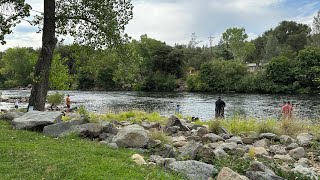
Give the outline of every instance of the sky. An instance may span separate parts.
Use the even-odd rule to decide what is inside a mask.
[[[134,39],[138,39],[141,35],[146,34],[151,38],[160,40],[170,45],[179,44],[188,44],[191,38],[191,33],[196,33],[198,41],[202,41],[202,45],[209,45],[209,36],[213,36],[213,45],[219,42],[221,35],[227,28],[234,27],[244,27],[250,39],[254,39],[270,28],[275,28],[282,20],[292,20],[301,23],[312,25],[313,18],[320,8],[320,0],[132,0],[134,17],[129,23],[126,28],[126,33]],[[5,37],[7,45],[0,45],[0,52],[11,47],[34,47],[36,48],[41,46],[41,33],[36,33],[38,29],[29,25],[28,23],[24,21],[13,29],[13,33]],[[26,0],[33,8],[33,10],[43,12],[43,0]],[[71,43],[71,39],[67,38],[66,43]],[[32,10],[33,15],[38,13]]]

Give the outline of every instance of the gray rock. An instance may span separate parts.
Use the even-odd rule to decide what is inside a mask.
[[[230,142],[228,143],[223,143],[218,146],[217,149],[223,149],[225,151],[230,151],[234,150],[238,147],[236,143],[234,142]]]
[[[202,147],[202,144],[198,143],[194,141],[192,141],[182,147],[180,150],[181,153],[180,154],[177,159],[180,160],[193,160],[195,159],[199,149]]]
[[[235,136],[231,137],[231,138],[226,140],[226,142],[233,142],[239,144],[243,144],[242,139],[240,136]]]
[[[3,114],[0,114],[0,120],[11,121],[14,119],[19,117],[22,116],[22,115],[16,112],[7,112]]]
[[[113,138],[113,142],[115,142],[118,146],[123,147],[127,147],[140,148],[146,146],[149,140],[149,138],[146,130],[142,127],[138,125],[131,125],[126,127],[125,127],[120,130],[117,135]]]
[[[229,168],[227,167],[223,167],[220,171],[218,175],[217,176],[217,180],[250,180],[245,176],[243,176],[233,171]]]
[[[287,148],[281,145],[272,145],[269,147],[269,151],[274,154],[287,154],[287,152],[285,148]]]
[[[276,156],[275,154],[273,158],[276,159],[283,160],[281,161],[293,162],[294,160],[291,156],[287,154],[285,155],[276,154]]]
[[[215,169],[213,165],[207,164],[202,162],[191,160],[187,160],[189,161],[178,161],[167,164],[166,167],[167,168],[172,171],[180,173],[186,176],[187,179],[192,180],[196,180],[194,179],[201,180],[207,180],[215,174],[217,173],[217,169]]]
[[[283,144],[287,145],[293,143],[295,140],[289,136],[287,135],[281,135],[280,138],[280,142]]]
[[[207,128],[203,127],[199,127],[196,131],[196,135],[202,137],[206,134],[210,133],[209,132]]]
[[[178,132],[179,128],[178,126],[171,126],[173,127],[169,127],[165,128],[164,133],[165,131],[165,134],[169,135],[169,136]]]
[[[180,131],[189,131],[190,129],[180,120],[176,116],[172,115],[168,120],[166,127],[166,128],[176,126],[178,126]]]
[[[158,122],[151,122],[150,125],[150,129],[153,128],[159,130],[162,128],[161,124]]]
[[[224,140],[223,139],[223,138],[213,133],[211,133],[204,135],[202,138],[202,142],[207,143],[212,143],[220,141]]]
[[[289,151],[293,149],[297,148],[300,146],[296,143],[292,143],[286,147],[286,150]]]
[[[269,154],[264,147],[256,147],[252,148],[253,151],[256,156],[265,156],[269,155]]]
[[[250,137],[245,137],[241,139],[244,144],[253,144],[257,139],[258,138]]]
[[[113,138],[115,135],[114,134],[106,133],[101,133],[99,136],[99,140],[101,141],[105,141],[109,143],[111,143]]]
[[[229,155],[222,149],[215,149],[214,152],[216,158],[221,158],[226,157]]]
[[[253,171],[259,171],[274,175],[275,175],[274,171],[273,171],[268,167],[266,166],[262,163],[257,161],[253,161],[250,165],[250,170]]]
[[[289,151],[290,156],[297,160],[298,160],[303,157],[305,156],[305,151],[303,147],[299,147],[297,148],[296,148],[292,150]]]
[[[264,172],[258,171],[248,171],[247,170],[246,175],[250,180],[285,180],[282,177],[272,174]]]
[[[309,168],[305,167],[301,165],[299,165],[297,166],[290,171],[295,172],[297,172],[302,174],[310,178],[310,179],[317,180],[318,180],[318,176],[319,177],[316,172]]]
[[[27,130],[31,130],[42,131],[45,126],[53,124],[61,121],[62,114],[59,112],[45,112],[35,111],[31,111],[26,113],[22,116],[14,119],[12,122],[14,128],[20,130],[22,129]]]
[[[148,149],[159,147],[161,144],[161,140],[157,140],[149,139],[148,144],[147,145]]]
[[[304,167],[309,167],[309,160],[306,158],[301,158],[301,160],[300,158],[298,162],[294,164],[295,167],[300,165]]]
[[[203,162],[211,164],[213,161],[215,156],[214,149],[210,148],[208,145],[204,145],[206,146],[203,146],[199,149],[197,154],[196,159],[203,161]]]
[[[110,143],[106,141],[100,141],[99,143],[107,146],[113,149],[119,149],[118,145],[115,143]]]
[[[267,148],[269,143],[270,142],[266,139],[262,139],[258,141],[257,141],[252,145],[255,147],[262,147]]]
[[[72,126],[69,131],[69,132],[73,132],[78,133],[80,137],[89,139],[93,140],[94,139],[99,138],[99,137],[103,132],[104,128],[105,127],[99,124],[93,123],[87,123],[85,124],[78,125]]]
[[[224,139],[224,140],[232,138],[231,137],[229,134],[221,133],[219,134],[218,135]]]
[[[174,158],[176,157],[178,153],[174,147],[172,145],[164,144],[165,145],[152,149],[150,149],[150,153],[156,155],[158,155],[165,158]]]
[[[263,133],[259,135],[260,140],[261,139],[276,140],[280,140],[279,136],[275,135],[277,134],[271,133]]]
[[[103,126],[103,132],[115,135],[117,134],[119,130],[113,125],[115,124],[105,121],[98,123]]]
[[[297,136],[298,144],[302,146],[309,146],[311,142],[314,138],[314,136],[308,133],[302,133]]]
[[[189,136],[185,139],[187,139],[187,141],[200,141],[201,139],[201,137],[200,136],[192,135],[193,136]]]
[[[75,125],[79,125],[83,124],[83,121],[78,120],[74,120],[74,121],[61,122],[54,124],[49,125],[44,127],[43,130],[43,134],[49,136],[53,137],[57,137],[62,134],[68,131],[70,131],[70,128]]]
[[[245,154],[246,150],[242,148],[237,148],[234,150],[228,151],[226,152],[230,155],[234,155],[239,157],[243,157]]]
[[[221,141],[219,142],[206,144],[209,145],[207,146],[213,149],[215,149],[219,147],[219,146],[225,142]]]

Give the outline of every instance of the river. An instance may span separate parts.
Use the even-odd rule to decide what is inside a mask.
[[[270,118],[279,118],[280,116],[281,106],[288,100],[294,104],[294,115],[299,118],[317,119],[320,114],[320,95],[282,95],[250,94],[222,94],[196,93],[182,92],[184,93],[172,92],[167,93],[163,92],[112,92],[90,91],[58,91],[65,94],[69,94],[72,102],[72,106],[77,106],[84,105],[87,110],[98,113],[115,112],[134,110],[141,110],[149,112],[155,111],[166,116],[173,114],[176,105],[180,104],[182,114],[198,117],[203,120],[210,120],[214,115],[214,103],[220,95],[226,103],[225,116],[228,117],[238,114],[248,117],[252,117],[261,119]],[[2,93],[2,98],[17,97],[29,97],[31,91],[25,90],[0,90]],[[14,107],[13,103],[0,102],[0,109],[9,109]],[[20,102],[20,107],[27,107],[27,103],[21,104]]]

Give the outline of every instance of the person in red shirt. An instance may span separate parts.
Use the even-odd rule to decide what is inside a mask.
[[[291,119],[293,108],[291,104],[290,105],[290,101],[288,101],[282,108],[282,112],[283,118],[287,119]]]

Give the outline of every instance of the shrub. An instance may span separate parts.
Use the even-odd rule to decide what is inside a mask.
[[[57,92],[56,92],[53,94],[48,95],[47,100],[50,105],[51,103],[51,108],[52,108],[62,103],[64,96],[64,94]]]
[[[278,121],[276,120],[270,119],[266,119],[268,120],[262,120],[257,123],[258,125],[258,129],[256,130],[260,133],[270,133],[279,134],[281,133],[279,128],[278,125]]]

